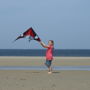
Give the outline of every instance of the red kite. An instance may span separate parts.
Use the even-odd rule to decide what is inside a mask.
[[[28,36],[29,36],[29,41],[34,40],[39,41],[40,43],[41,40],[37,34],[33,29],[32,27],[30,28],[26,31],[22,34],[24,35],[21,35],[18,37],[17,38],[15,41],[19,39],[24,38]]]

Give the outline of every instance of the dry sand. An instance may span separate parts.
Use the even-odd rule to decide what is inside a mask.
[[[45,61],[45,58],[43,57],[0,57],[0,66],[42,66]],[[56,66],[77,66],[86,65],[90,65],[90,57],[55,57],[53,61],[53,65]]]
[[[53,73],[49,75],[47,72],[48,71],[23,71],[25,70],[18,71],[14,71],[16,70],[12,71],[8,70],[9,71],[4,71],[0,70],[0,90],[90,90],[90,71],[53,71]],[[43,58],[45,57],[0,57],[0,66],[42,66],[45,59]],[[86,65],[90,65],[90,57],[55,57],[55,61],[54,59],[53,64],[56,66],[71,66]]]

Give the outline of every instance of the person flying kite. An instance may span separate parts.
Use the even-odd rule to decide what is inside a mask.
[[[41,40],[37,34],[33,29],[32,27],[28,29],[28,30],[23,33],[23,35],[21,35],[18,37],[17,37],[15,41],[19,39],[24,38],[28,36],[29,36],[29,41],[34,40],[38,41],[41,45],[42,46],[45,48],[47,48],[46,55],[46,60],[45,65],[47,66],[48,70],[48,74],[51,74],[52,72],[52,68],[51,64],[52,66],[53,57],[54,45],[54,41],[53,40],[49,40],[48,43],[48,45],[44,44]]]

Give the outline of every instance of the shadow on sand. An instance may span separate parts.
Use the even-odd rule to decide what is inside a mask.
[[[55,74],[59,74],[61,72],[56,71],[52,72]]]

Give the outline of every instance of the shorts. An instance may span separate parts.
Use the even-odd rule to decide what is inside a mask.
[[[45,64],[49,67],[51,66],[52,62],[52,60],[46,60]]]

